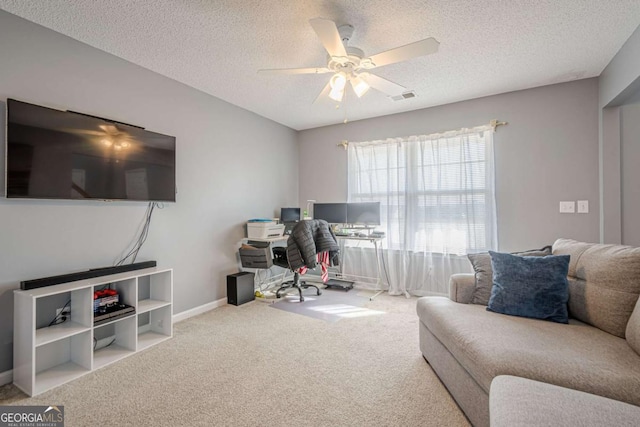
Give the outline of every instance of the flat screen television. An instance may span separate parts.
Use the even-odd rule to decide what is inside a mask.
[[[362,202],[360,203],[347,203],[347,223],[357,225],[381,225],[380,214],[380,202]]]
[[[321,219],[333,224],[347,223],[347,203],[314,203],[313,208],[313,215],[314,219]]]
[[[56,110],[15,100],[7,99],[6,198],[51,199],[89,199],[174,202],[176,194],[176,141],[175,137],[148,131],[138,127],[118,122],[73,112]]]
[[[299,208],[281,208],[280,222],[284,223],[288,223],[297,222],[301,219],[301,209]]]

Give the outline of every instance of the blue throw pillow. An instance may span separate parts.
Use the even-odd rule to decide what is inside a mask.
[[[518,256],[490,251],[493,273],[493,284],[487,310],[499,313],[517,316],[548,320],[559,323],[568,323],[568,313],[567,304],[569,296],[567,276],[570,256],[566,255],[538,257]]]

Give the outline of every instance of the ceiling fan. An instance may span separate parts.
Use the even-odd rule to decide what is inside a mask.
[[[395,48],[367,57],[362,50],[348,45],[355,28],[350,25],[342,25],[338,28],[332,20],[320,18],[313,18],[309,22],[328,53],[328,63],[326,67],[310,68],[264,69],[257,71],[263,74],[315,74],[334,73],[314,103],[327,95],[336,102],[342,102],[348,81],[357,96],[362,97],[371,87],[389,96],[400,95],[407,90],[405,87],[373,74],[369,70],[379,67],[438,52],[439,42],[433,38],[429,38]]]

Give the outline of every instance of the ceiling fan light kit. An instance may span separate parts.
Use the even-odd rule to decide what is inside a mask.
[[[343,25],[338,28],[333,21],[321,18],[314,18],[309,21],[315,32],[328,54],[327,67],[259,70],[259,73],[270,74],[315,74],[334,73],[316,101],[326,93],[330,99],[340,103],[343,99],[348,80],[356,96],[360,98],[373,88],[390,97],[398,96],[407,91],[405,87],[366,71],[379,67],[434,53],[438,50],[439,42],[432,37],[379,53],[370,57],[365,57],[364,52],[360,49],[348,45],[354,31],[354,27],[350,25]]]
[[[337,102],[341,102],[344,95],[344,90],[346,85],[347,77],[344,72],[338,72],[332,76],[329,83],[331,88],[329,95],[329,97]]]
[[[362,97],[365,93],[367,93],[370,88],[370,85],[360,76],[362,75],[355,75],[351,78],[350,82],[355,93],[358,97]]]

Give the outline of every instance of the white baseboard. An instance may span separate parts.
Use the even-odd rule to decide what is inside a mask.
[[[9,384],[13,382],[13,370],[9,370],[4,372],[0,373],[0,386],[7,384]]]
[[[176,323],[206,312],[225,305],[227,304],[227,297],[215,301],[187,310],[177,314],[173,315],[173,322]]]

